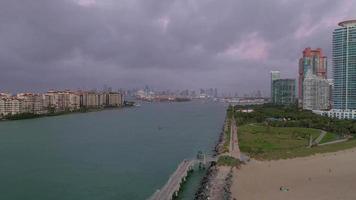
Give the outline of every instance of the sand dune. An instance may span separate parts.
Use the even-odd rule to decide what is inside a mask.
[[[274,161],[257,161],[253,160],[242,168],[234,171],[234,181],[231,189],[233,197],[239,200],[356,200],[356,149],[349,150],[333,153],[321,154],[309,157]],[[289,191],[280,191],[280,186],[288,187]]]

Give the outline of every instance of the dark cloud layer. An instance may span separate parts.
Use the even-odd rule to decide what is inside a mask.
[[[268,90],[268,74],[270,70],[279,69],[285,77],[296,77],[298,57],[304,47],[322,47],[330,58],[331,34],[337,23],[342,20],[356,18],[356,2],[352,0],[316,0],[312,1],[300,0],[184,0],[20,0],[1,0],[0,5],[0,90],[14,91],[25,90],[44,90],[50,88],[99,88],[104,84],[120,87],[136,87],[148,84],[158,88],[184,88],[217,87],[229,91]]]

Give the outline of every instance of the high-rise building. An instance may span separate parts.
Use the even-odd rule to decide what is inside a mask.
[[[277,79],[272,82],[272,92],[273,90],[272,97],[272,101],[274,104],[283,105],[287,105],[294,104],[296,101],[296,83],[295,79]]]
[[[122,94],[114,92],[109,92],[111,93],[107,93],[106,100],[106,105],[110,107],[118,107],[122,106],[124,101],[123,98]]]
[[[308,71],[304,79],[303,84],[303,109],[310,110],[326,110],[330,109],[330,82],[326,79],[324,79],[315,75],[310,71]]]
[[[332,104],[333,109],[329,111],[314,111],[315,113],[335,118],[344,119],[356,119],[356,20],[350,20],[344,21],[338,24],[340,27],[334,30],[333,33],[332,49],[333,55],[333,71]]]
[[[21,93],[17,94],[17,96],[18,99],[22,100],[22,111],[25,113],[42,114],[45,112],[43,104],[43,100],[42,95],[38,94],[28,93]]]
[[[329,83],[329,89],[330,87],[329,92],[329,100],[330,106],[329,106],[332,110],[333,104],[333,97],[332,99],[334,84],[334,80],[332,79],[327,79]]]
[[[65,91],[49,91],[45,94],[43,96],[43,106],[44,108],[56,111],[72,111],[77,110],[81,107],[80,95],[76,93],[67,90]]]
[[[10,98],[3,99],[1,104],[3,104],[3,111],[2,115],[4,116],[9,115],[14,115],[23,113],[22,104],[23,101],[14,97],[10,97]]]
[[[339,23],[340,28],[335,29],[333,33],[333,76],[334,80],[333,97],[333,108],[336,109],[348,110],[349,109],[353,110],[356,109],[356,20],[350,20]]]
[[[272,71],[270,72],[271,78],[271,101],[273,101],[273,81],[276,80],[280,79],[280,71]]]
[[[299,106],[304,108],[303,102],[304,96],[303,87],[303,83],[308,72],[312,75],[313,75],[322,79],[327,79],[327,58],[323,53],[322,49],[320,48],[313,50],[310,48],[308,48],[304,49],[302,58],[300,58],[299,63],[299,72],[298,93]]]
[[[0,120],[5,114],[5,98],[2,98],[0,95]]]

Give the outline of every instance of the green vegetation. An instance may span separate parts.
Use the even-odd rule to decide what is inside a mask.
[[[79,113],[83,113],[101,111],[107,109],[116,109],[121,107],[114,106],[110,107],[111,106],[105,106],[107,107],[95,108],[82,107],[76,110],[71,110],[57,111],[53,108],[52,107],[48,108],[48,113],[44,114],[24,113],[12,115],[11,114],[4,116],[0,116],[0,120],[18,120],[29,119],[45,117],[54,116],[64,115],[68,114]]]
[[[281,157],[289,157],[288,155],[297,149],[302,149],[308,146],[310,135],[314,139],[320,135],[320,130],[306,128],[288,127],[287,128],[275,127],[266,126],[262,124],[251,124],[247,125],[243,125],[239,127],[239,137],[240,151],[247,152],[253,157],[265,159],[272,159],[276,156]]]
[[[225,140],[224,143],[223,148],[224,146],[223,153],[229,152],[230,139],[231,135],[231,120],[234,114],[234,108],[231,106],[229,106],[227,110],[227,116],[226,123],[224,129]]]
[[[336,133],[340,135],[348,134],[356,134],[356,121],[352,120],[342,120],[334,119],[312,113],[311,111],[304,111],[300,110],[295,106],[279,106],[268,104],[264,105],[245,107],[235,107],[236,110],[249,108],[254,110],[254,112],[248,113],[239,112],[235,112],[235,117],[238,125],[253,123],[266,123],[270,126],[277,127],[299,127],[320,129],[324,130],[328,132]]]
[[[241,151],[249,153],[253,157],[257,159],[265,159],[269,160],[278,159],[282,159],[307,156],[319,153],[332,152],[349,148],[356,147],[356,140],[351,140],[341,143],[323,146],[319,146],[311,148],[307,148],[310,135],[315,139],[319,135],[320,131],[315,129],[289,127],[285,128],[275,127],[270,127],[258,124],[259,125],[253,124],[249,125],[244,125],[239,128],[239,142]],[[322,143],[331,141],[335,139],[335,134],[328,133],[322,141]]]
[[[238,167],[242,164],[241,163],[238,159],[236,159],[230,156],[221,156],[218,158],[217,165],[220,166],[227,166]]]
[[[44,117],[55,116],[63,115],[68,114],[79,112],[89,112],[87,111],[78,110],[76,111],[68,111],[54,112],[50,112],[46,114],[40,114],[28,113],[24,113],[12,115],[10,114],[4,117],[5,120],[18,120],[31,119]]]
[[[319,136],[322,130],[328,131],[321,143],[333,141],[342,138],[346,135],[352,135],[356,134],[356,122],[349,120],[342,120],[332,119],[322,116],[317,115],[311,112],[298,110],[296,107],[289,107],[270,105],[260,105],[247,108],[255,110],[253,112],[247,113],[238,111],[244,109],[248,107],[236,107],[233,113],[238,125],[239,144],[242,151],[257,159],[283,159],[311,155],[317,153],[332,152],[349,148],[356,147],[356,140],[350,140],[346,142],[323,146],[318,146],[311,148],[307,147],[311,136],[313,140]]]
[[[4,119],[9,120],[17,120],[28,119],[37,118],[41,116],[41,115],[30,113],[23,113],[19,114],[13,115],[8,115],[4,117]]]
[[[229,152],[230,139],[231,135],[230,119],[227,119],[226,123],[227,123],[224,129],[225,139],[223,147],[223,153]]]
[[[338,135],[337,135],[333,133],[328,132],[321,141],[320,144],[334,141],[338,139],[339,139]]]

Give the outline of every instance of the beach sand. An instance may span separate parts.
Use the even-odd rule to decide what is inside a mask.
[[[349,150],[332,153],[320,154],[314,156],[284,160],[270,161],[259,161],[253,160],[246,165],[242,165],[241,169],[234,170],[233,184],[231,190],[233,197],[238,200],[356,200],[356,149]],[[279,191],[282,186],[288,188],[290,191]]]

